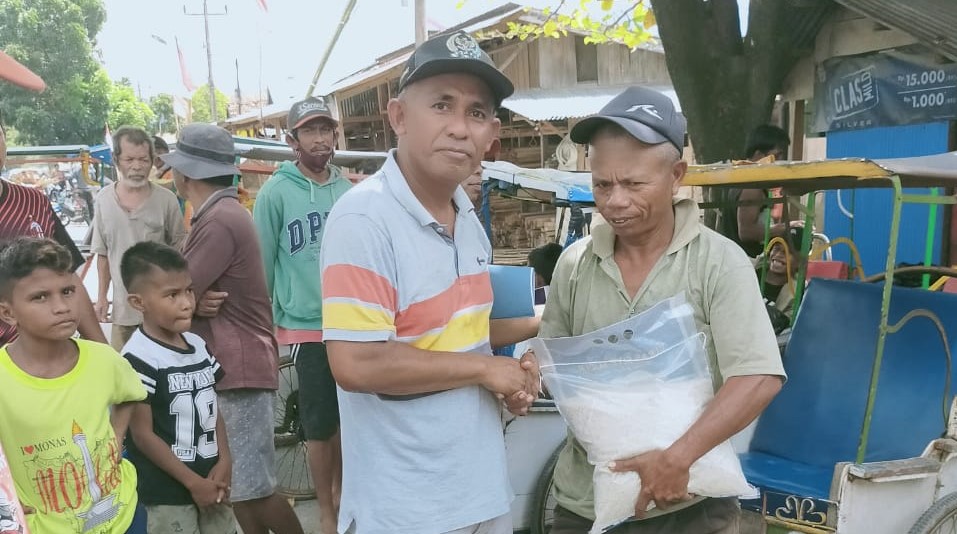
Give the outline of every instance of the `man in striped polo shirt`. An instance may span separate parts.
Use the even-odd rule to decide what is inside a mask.
[[[494,112],[514,87],[468,34],[458,31],[429,40],[413,53],[399,82],[399,97],[388,104],[389,119],[399,141],[380,171],[342,196],[328,218],[322,252],[324,333],[331,367],[339,386],[343,472],[339,532],[433,534],[456,532],[503,534],[512,530],[509,508],[513,495],[509,488],[499,398],[515,413],[524,413],[538,392],[538,368],[531,354],[520,360],[491,356],[491,346],[512,343],[535,334],[535,319],[489,324],[492,295],[488,266],[491,248],[461,183],[471,174],[499,132],[500,124]]]
[[[73,268],[77,271],[84,263],[84,259],[73,240],[55,214],[48,198],[39,190],[0,180],[0,244],[22,236],[51,238],[70,251],[73,258]],[[94,341],[106,343],[106,339],[95,315],[92,303],[79,277],[75,276],[79,301],[79,332],[84,338]],[[0,321],[0,346],[7,344],[16,338],[16,327]],[[0,170],[4,165],[6,154],[5,130],[0,123]]]

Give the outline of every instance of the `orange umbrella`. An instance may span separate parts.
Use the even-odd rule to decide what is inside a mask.
[[[41,92],[46,89],[46,84],[40,77],[18,62],[3,52],[0,52],[0,78],[19,86],[34,91]]]

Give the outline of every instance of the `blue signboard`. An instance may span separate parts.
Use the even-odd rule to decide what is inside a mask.
[[[907,56],[900,54],[877,53],[859,56],[842,57],[829,59],[819,66],[815,97],[814,129],[821,132],[901,125],[946,120],[957,118],[957,63],[938,64],[922,56]]]

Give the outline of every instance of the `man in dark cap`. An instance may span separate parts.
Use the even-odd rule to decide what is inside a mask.
[[[255,227],[247,209],[240,204],[234,180],[239,171],[235,165],[235,151],[231,136],[226,130],[210,124],[192,124],[182,128],[175,151],[160,157],[172,170],[176,191],[195,207],[191,230],[183,249],[192,279],[194,294],[203,295],[211,289],[228,295],[214,317],[194,317],[193,331],[204,339],[225,372],[224,378],[216,383],[219,410],[224,419],[233,468],[230,495],[235,515],[244,533],[266,534],[270,531],[280,534],[300,534],[304,531],[288,502],[276,493],[275,451],[272,431],[274,423],[273,402],[278,383],[278,349],[273,333],[272,310],[266,285],[260,249]]]
[[[322,252],[323,326],[332,371],[338,383],[343,451],[343,482],[338,531],[359,534],[386,532],[504,534],[513,531],[509,510],[513,494],[509,487],[500,410],[502,398],[514,413],[524,413],[538,394],[538,367],[531,355],[521,360],[491,356],[491,345],[506,345],[534,335],[537,328],[534,318],[489,325],[492,296],[488,267],[491,248],[461,183],[475,170],[500,130],[496,109],[514,88],[470,35],[458,32],[432,38],[413,52],[399,81],[399,96],[388,104],[390,123],[398,138],[398,148],[390,153],[381,170],[349,191],[334,207],[327,223]]]
[[[615,462],[614,471],[637,471],[642,483],[636,506],[638,520],[614,528],[614,534],[736,533],[740,511],[736,498],[708,499],[687,495],[690,465],[753,421],[780,389],[784,373],[777,346],[750,261],[736,244],[702,225],[695,201],[675,197],[688,164],[681,160],[686,124],[668,97],[647,88],[631,87],[608,103],[597,115],[581,121],[570,131],[573,142],[589,144],[595,205],[605,221],[593,224],[592,233],[566,250],[556,265],[539,335],[546,338],[576,336],[609,326],[682,292],[688,295],[699,330],[708,334],[706,346],[715,385],[723,384],[698,421],[670,447]],[[578,441],[571,433],[556,465],[554,493],[558,502],[552,534],[583,534],[589,531],[595,518],[592,479],[594,469]],[[645,512],[652,501],[657,508]]]

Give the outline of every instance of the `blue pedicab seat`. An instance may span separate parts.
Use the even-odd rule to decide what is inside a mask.
[[[837,280],[814,279],[810,283],[785,354],[784,364],[789,380],[758,421],[749,451],[739,456],[748,481],[766,492],[828,500],[835,464],[855,460],[878,338],[883,285]],[[945,385],[946,356],[938,330],[929,319],[915,318],[898,333],[887,336],[866,457],[867,462],[903,459],[920,456],[930,441],[940,437],[946,429],[942,405]],[[897,287],[893,289],[889,319],[892,325],[913,309],[928,309],[942,320],[951,344],[957,339],[957,295]],[[952,383],[957,384],[957,366],[952,366]]]

